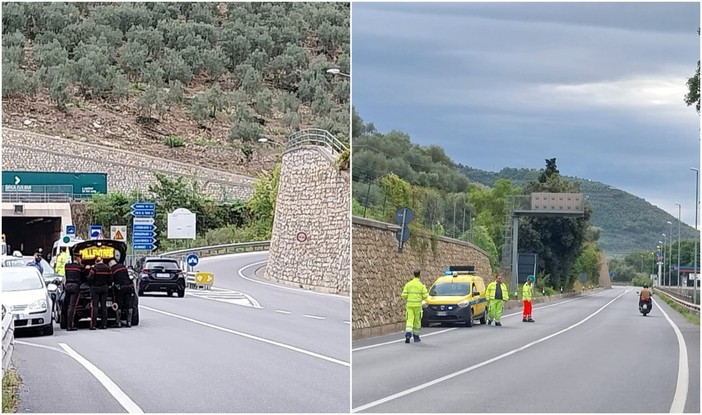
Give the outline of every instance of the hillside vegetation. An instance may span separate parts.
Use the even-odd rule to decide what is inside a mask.
[[[257,142],[262,136],[281,143],[293,131],[312,126],[328,130],[342,140],[348,140],[350,83],[347,78],[326,73],[328,68],[338,68],[345,73],[350,71],[349,3],[140,3],[2,3],[2,65],[3,126],[69,137],[81,136],[113,146],[229,171],[248,173],[272,170],[281,147]]]

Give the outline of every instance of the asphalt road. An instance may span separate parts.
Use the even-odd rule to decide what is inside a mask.
[[[350,298],[281,287],[256,278],[253,273],[268,258],[265,252],[203,259],[196,269],[215,273],[215,287],[210,292],[187,290],[185,298],[169,297],[158,293],[140,297],[140,325],[132,328],[69,332],[57,329],[54,336],[19,335],[12,361],[22,380],[18,412],[74,412],[78,413],[133,412],[183,413],[262,412],[348,412],[350,407]]]
[[[619,287],[573,298],[534,306],[534,323],[521,323],[521,309],[504,311],[502,328],[478,324],[471,327],[425,327],[421,343],[404,344],[403,333],[353,342],[352,411],[422,413],[538,412],[542,413],[661,412],[682,411],[692,413],[700,413],[700,329],[682,318],[664,302],[654,300],[654,310],[645,318],[638,311],[638,297],[633,287]],[[682,355],[674,325],[678,328],[687,352]]]

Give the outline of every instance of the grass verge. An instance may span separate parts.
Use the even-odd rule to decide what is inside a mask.
[[[19,377],[14,369],[9,369],[5,371],[2,380],[2,413],[15,413],[19,402],[18,394],[19,395],[20,378]]]
[[[663,300],[670,306],[679,313],[687,320],[696,325],[700,326],[700,316],[684,307],[676,303],[665,295],[660,293],[657,297]]]

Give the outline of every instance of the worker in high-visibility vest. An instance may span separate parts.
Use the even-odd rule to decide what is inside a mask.
[[[70,262],[70,256],[68,252],[68,248],[64,246],[61,250],[56,260],[55,273],[63,277],[65,276],[65,268],[66,264]]]
[[[421,327],[422,309],[423,300],[428,297],[428,292],[426,287],[420,280],[420,270],[414,271],[414,278],[404,285],[401,296],[406,302],[406,315],[405,338],[405,343],[410,343],[410,338],[413,337],[415,342],[421,342],[419,335]]]
[[[502,282],[502,277],[498,274],[492,282],[487,286],[486,293],[486,297],[488,301],[488,325],[491,325],[494,320],[495,322],[495,326],[502,326],[500,321],[505,301],[509,300],[508,290],[506,284]]]
[[[529,275],[522,289],[523,307],[523,322],[535,322],[532,318],[532,309],[533,287],[533,283],[535,279],[533,275]]]

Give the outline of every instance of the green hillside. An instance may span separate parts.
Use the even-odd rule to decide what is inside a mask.
[[[590,221],[593,225],[602,229],[598,245],[610,256],[622,256],[634,250],[650,249],[656,246],[661,237],[662,232],[667,234],[670,226],[666,222],[670,220],[673,224],[673,234],[677,241],[678,219],[643,199],[600,182],[564,176],[569,179],[580,183],[583,194],[587,197],[587,201],[592,205],[593,211]],[[532,169],[525,169],[505,168],[498,172],[489,172],[465,166],[458,164],[459,169],[471,180],[492,187],[499,178],[510,179],[516,186],[523,186],[528,182],[537,178],[540,170]],[[682,222],[681,227],[682,239],[695,239],[695,229]]]

